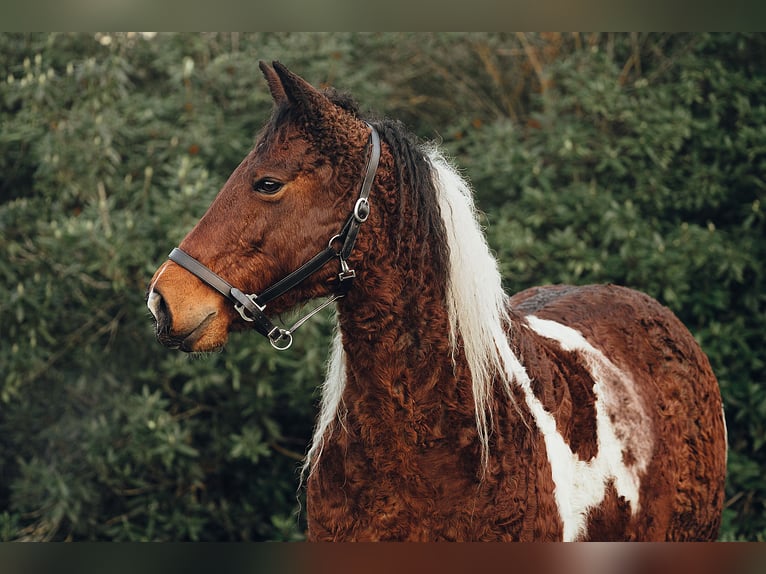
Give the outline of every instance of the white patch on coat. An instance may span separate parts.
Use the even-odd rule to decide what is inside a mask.
[[[574,541],[587,535],[586,528],[588,512],[603,502],[608,484],[612,482],[618,495],[624,497],[634,515],[639,509],[640,480],[650,461],[653,445],[650,422],[630,376],[618,368],[576,330],[553,321],[541,319],[531,315],[526,317],[530,326],[539,335],[558,342],[562,349],[580,354],[594,381],[594,387],[598,449],[596,457],[584,462],[572,451],[556,428],[556,422],[551,413],[547,412],[532,391],[529,379],[519,381],[525,395],[527,404],[545,440],[554,483],[556,500],[564,527],[564,541]],[[623,452],[631,452],[635,460],[629,466],[623,459]]]

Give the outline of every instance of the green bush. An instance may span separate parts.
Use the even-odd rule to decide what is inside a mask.
[[[766,391],[764,384],[764,206],[766,162],[766,37],[756,34],[669,35],[321,34],[0,34],[0,237],[0,325],[0,540],[301,540],[304,526],[297,475],[313,424],[318,385],[322,379],[332,321],[325,315],[303,328],[291,353],[275,353],[256,336],[235,335],[223,353],[198,358],[167,351],[154,341],[143,292],[154,270],[197,220],[248,149],[272,102],[257,67],[258,59],[279,59],[312,82],[351,90],[364,108],[405,120],[421,136],[441,140],[474,185],[509,291],[549,282],[616,282],[642,289],[669,305],[692,330],[709,356],[724,393],[731,446],[723,539],[765,539]]]

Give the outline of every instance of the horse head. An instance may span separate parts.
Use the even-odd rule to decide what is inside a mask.
[[[147,304],[156,322],[157,338],[166,346],[187,351],[210,351],[224,346],[230,331],[246,329],[253,320],[253,312],[266,322],[263,302],[254,296],[275,285],[318,255],[325,255],[298,283],[269,303],[268,316],[279,314],[307,300],[336,293],[340,279],[338,265],[324,264],[337,256],[346,269],[354,254],[339,255],[347,246],[349,213],[359,212],[355,208],[369,152],[372,128],[358,117],[352,100],[330,91],[319,91],[276,61],[272,66],[259,63],[275,102],[271,118],[256,138],[256,144],[231,175],[202,218],[157,271],[149,284]],[[215,276],[227,287],[217,289]],[[234,285],[234,297],[227,291]],[[367,211],[359,219],[367,219]]]

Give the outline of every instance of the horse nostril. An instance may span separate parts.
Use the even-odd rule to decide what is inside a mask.
[[[152,291],[147,298],[147,306],[152,315],[157,323],[158,329],[167,323],[169,314],[167,306],[162,296],[157,291]]]

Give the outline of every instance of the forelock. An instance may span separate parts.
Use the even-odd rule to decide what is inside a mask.
[[[359,117],[359,108],[357,102],[350,93],[336,90],[337,89],[331,87],[323,90],[323,94],[334,104],[356,117]]]

